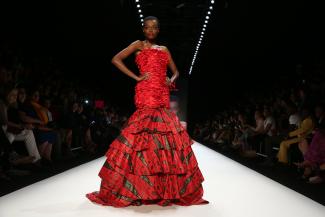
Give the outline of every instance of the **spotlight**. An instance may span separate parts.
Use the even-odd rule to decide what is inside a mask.
[[[138,12],[141,13],[142,11],[143,10],[139,9]]]
[[[209,16],[206,16],[206,19],[209,19]]]
[[[211,0],[211,4],[214,4],[214,0]]]
[[[211,10],[213,10],[213,7],[211,6],[208,8]]]

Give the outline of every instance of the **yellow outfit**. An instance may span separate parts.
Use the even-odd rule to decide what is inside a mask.
[[[277,156],[279,161],[280,162],[284,163],[288,163],[288,158],[287,153],[290,146],[290,145],[298,143],[304,139],[305,139],[307,135],[308,135],[313,131],[314,127],[314,123],[311,117],[306,117],[302,122],[299,128],[289,133],[289,137],[295,137],[290,139],[282,141],[280,144],[280,148]]]

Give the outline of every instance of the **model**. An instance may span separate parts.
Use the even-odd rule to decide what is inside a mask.
[[[134,98],[136,109],[123,126],[119,135],[111,144],[105,155],[106,159],[99,173],[101,180],[100,190],[86,194],[87,198],[93,202],[98,204],[117,207],[125,207],[131,205],[154,204],[163,206],[176,205],[185,206],[210,203],[202,198],[203,194],[202,184],[204,180],[191,146],[194,142],[179,121],[174,113],[170,111],[169,90],[179,75],[177,68],[168,49],[164,46],[157,45],[156,40],[159,30],[159,22],[156,17],[150,16],[144,19],[143,31],[145,37],[144,41],[137,40],[113,57],[112,63],[125,74],[137,81]],[[126,67],[122,60],[132,54],[136,54],[135,61],[139,69],[140,75],[138,76]],[[168,66],[174,75],[170,78],[166,77]]]

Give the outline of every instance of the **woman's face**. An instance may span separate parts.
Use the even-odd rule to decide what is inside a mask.
[[[78,107],[79,107],[78,103],[74,103],[72,107],[73,112],[77,111]]]
[[[156,38],[159,32],[158,21],[156,20],[149,20],[145,21],[143,29],[144,35],[147,39],[152,40]]]
[[[317,106],[315,109],[315,114],[316,118],[320,118],[324,115],[324,111],[322,107]]]
[[[16,89],[14,89],[10,91],[7,96],[7,100],[9,105],[13,104],[17,102],[18,90]]]
[[[18,99],[20,103],[24,103],[24,102],[26,98],[26,93],[25,89],[20,89],[18,93]]]
[[[39,92],[37,91],[33,93],[32,97],[33,101],[38,102],[40,97],[39,94]]]

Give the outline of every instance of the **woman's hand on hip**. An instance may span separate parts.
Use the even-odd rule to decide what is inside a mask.
[[[139,82],[139,81],[146,80],[150,77],[148,72],[146,72],[140,76],[138,76],[136,80]]]

